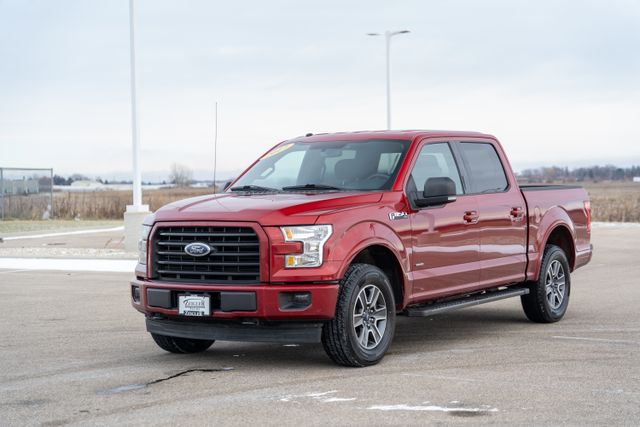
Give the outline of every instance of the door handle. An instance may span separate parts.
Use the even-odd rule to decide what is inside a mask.
[[[512,220],[515,221],[519,221],[523,219],[524,215],[524,209],[521,207],[512,207],[510,211],[510,215]]]
[[[466,211],[463,217],[464,222],[470,224],[474,224],[478,222],[479,216],[477,212],[478,211]]]

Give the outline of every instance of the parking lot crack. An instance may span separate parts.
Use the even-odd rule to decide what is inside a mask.
[[[235,368],[225,367],[227,368],[218,368],[206,369],[198,368],[185,370],[169,376],[164,378],[157,379],[146,383],[145,386],[149,386],[174,379],[194,372],[204,373],[217,372],[224,372],[231,371]]]
[[[100,391],[97,393],[107,395],[116,394],[143,389],[153,385],[168,381],[194,372],[200,373],[223,372],[233,371],[235,369],[231,367],[226,367],[222,368],[196,368],[184,370],[172,375],[154,380],[144,383],[131,384],[117,387],[106,390]]]

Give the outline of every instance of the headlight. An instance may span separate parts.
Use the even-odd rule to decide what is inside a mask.
[[[147,243],[148,239],[152,226],[146,225],[142,225],[141,230],[141,234],[140,239],[138,243],[138,249],[139,263],[146,264],[147,256]]]
[[[289,254],[285,255],[285,268],[314,267],[318,267],[322,265],[323,259],[323,248],[325,243],[332,233],[332,225],[310,225],[308,226],[284,226],[280,228],[286,242],[301,242],[303,246],[302,254]]]

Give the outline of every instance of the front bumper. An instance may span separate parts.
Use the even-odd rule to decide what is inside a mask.
[[[177,300],[178,294],[210,294],[212,305],[210,315],[202,318],[186,317],[191,323],[210,320],[224,320],[291,321],[325,321],[334,318],[338,292],[338,283],[276,285],[270,284],[242,285],[199,285],[164,283],[137,280],[132,280],[131,284],[132,306],[149,317],[157,315],[164,318],[186,319],[178,314]],[[308,294],[311,302],[303,307],[286,303],[286,296],[295,293]],[[137,301],[134,295],[138,296]]]
[[[320,343],[323,323],[318,321],[312,322],[273,322],[265,324],[247,324],[235,321],[192,321],[180,319],[170,319],[159,317],[147,317],[146,322],[147,331],[153,334],[183,338],[207,340],[261,342],[284,343]]]

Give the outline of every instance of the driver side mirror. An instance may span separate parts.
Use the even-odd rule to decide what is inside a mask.
[[[426,179],[422,196],[422,197],[415,200],[416,207],[425,207],[441,205],[453,202],[456,200],[456,189],[454,181],[447,177],[434,177]]]

